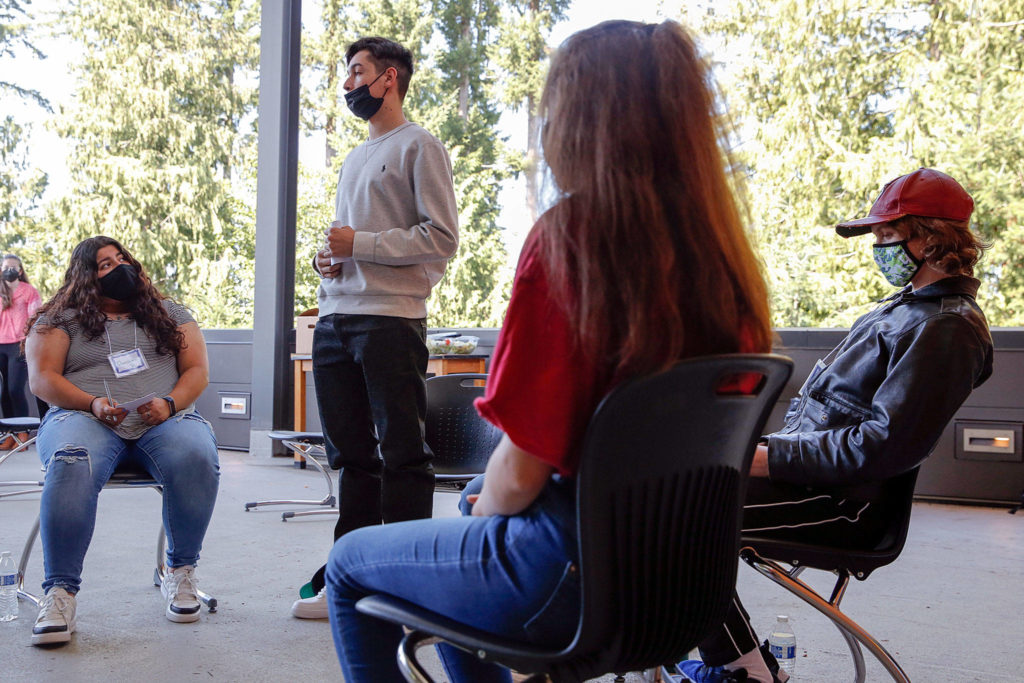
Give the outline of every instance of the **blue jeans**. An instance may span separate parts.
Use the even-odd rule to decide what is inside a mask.
[[[319,319],[313,333],[313,375],[328,459],[333,467],[339,468],[339,515],[334,531],[334,540],[354,529],[386,523],[428,518],[432,515],[434,477],[431,452],[424,442],[426,407],[425,378],[428,355],[425,342],[426,321],[374,315],[331,314]],[[315,590],[322,586],[323,567],[312,579]]]
[[[575,526],[575,483],[554,477],[533,505],[519,515],[430,519],[360,529],[345,535],[334,546],[327,567],[327,592],[332,633],[346,683],[403,682],[395,659],[403,632],[399,626],[358,613],[353,605],[364,596],[380,593],[394,595],[471,626],[506,637],[555,647],[568,644],[576,630],[581,604]],[[511,681],[507,668],[480,662],[475,656],[446,645],[437,647],[450,680],[480,683]],[[464,494],[479,491],[479,482]],[[470,511],[463,497],[463,513]]]
[[[134,465],[146,470],[163,488],[163,522],[167,537],[167,563],[172,568],[196,564],[218,491],[219,467],[216,441],[210,426],[197,412],[178,415],[150,429],[137,440],[126,440],[96,420],[80,412],[53,408],[43,417],[36,446],[46,471],[40,506],[40,529],[44,558],[44,591],[54,585],[63,587],[70,593],[77,593],[80,587],[83,562],[94,529],[99,492],[119,465]]]

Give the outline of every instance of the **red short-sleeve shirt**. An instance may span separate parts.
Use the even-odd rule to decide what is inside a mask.
[[[585,362],[573,347],[571,330],[564,312],[551,297],[536,238],[539,224],[526,240],[520,258],[505,319],[491,360],[490,371],[484,397],[476,400],[476,408],[484,418],[504,431],[513,443],[567,475],[574,474],[578,466],[580,440],[596,404],[595,368]]]
[[[597,377],[608,376],[574,349],[571,328],[564,312],[551,296],[537,240],[538,231],[543,229],[542,221],[533,229],[522,250],[505,319],[492,356],[485,396],[474,402],[478,412],[488,421],[503,430],[515,445],[554,467],[560,474],[573,475],[578,469],[582,438],[589,420],[599,401],[612,388]],[[724,392],[749,393],[760,383],[761,375],[741,376],[727,379],[719,389]],[[757,351],[750,339],[741,339],[742,352]]]

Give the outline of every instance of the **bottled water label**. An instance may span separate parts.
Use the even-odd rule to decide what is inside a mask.
[[[771,645],[770,647],[772,655],[778,660],[785,659],[794,659],[796,656],[796,649],[795,645]]]
[[[0,588],[10,586],[17,586],[17,574],[5,574],[0,576]]]

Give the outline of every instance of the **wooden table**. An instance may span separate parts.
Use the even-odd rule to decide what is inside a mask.
[[[451,354],[452,355],[433,355],[428,358],[427,374],[436,376],[459,373],[486,373],[486,355]],[[308,354],[292,354],[294,381],[294,402],[293,423],[295,431],[305,431],[307,407],[307,390],[306,373],[312,370],[312,356]]]

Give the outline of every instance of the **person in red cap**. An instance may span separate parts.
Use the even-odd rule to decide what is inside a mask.
[[[837,224],[836,233],[847,238],[872,232],[874,259],[883,276],[899,290],[857,321],[843,341],[816,365],[787,410],[783,429],[763,438],[754,455],[744,517],[744,531],[816,544],[861,547],[875,543],[885,531],[887,510],[877,503],[884,482],[917,466],[928,456],[950,419],[974,389],[991,375],[993,346],[985,316],[974,299],[980,284],[972,272],[985,247],[969,227],[974,200],[952,176],[924,167],[887,183],[866,217]],[[753,681],[780,682],[788,678],[756,635],[737,596],[724,623],[700,645],[702,660],[681,661],[679,668],[690,680],[705,682]]]

